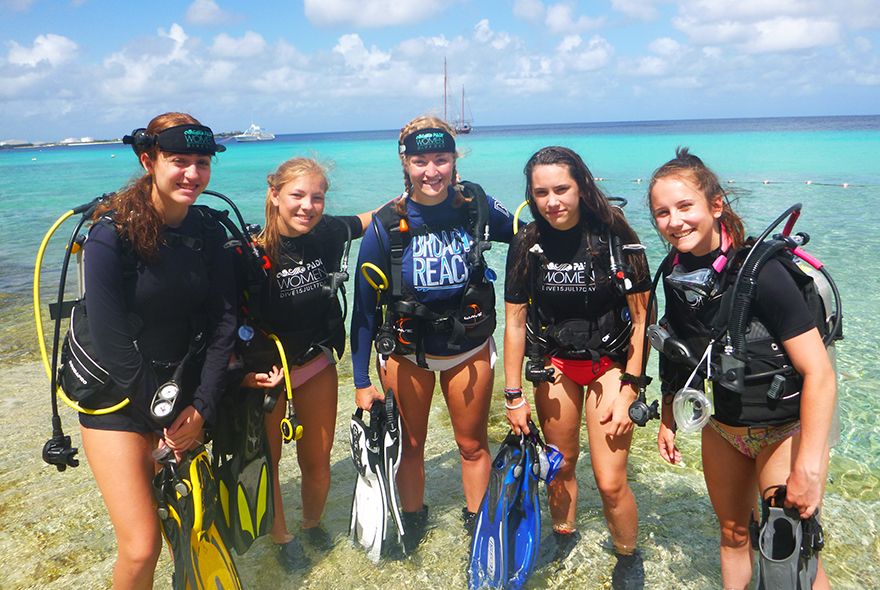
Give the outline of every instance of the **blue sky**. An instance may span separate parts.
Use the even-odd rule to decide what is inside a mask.
[[[118,137],[166,110],[188,111],[216,130],[244,129],[252,120],[277,133],[397,128],[418,113],[442,113],[443,59],[448,61],[451,95],[465,87],[475,126],[488,125],[736,117],[880,114],[880,0],[448,0],[444,2],[401,0],[311,0],[283,2],[204,0],[138,2],[101,0],[0,0],[0,138],[40,141],[85,136]]]

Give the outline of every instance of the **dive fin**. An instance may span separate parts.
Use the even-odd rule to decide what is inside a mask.
[[[224,409],[227,414],[225,427],[216,429],[213,451],[222,516],[218,521],[219,528],[227,542],[240,556],[246,552],[255,539],[270,532],[274,518],[274,491],[271,452],[265,428],[262,397],[249,389],[227,394],[234,397]]]
[[[152,482],[157,500],[162,532],[171,547],[174,560],[173,590],[197,590],[208,589],[241,590],[242,586],[233,558],[217,526],[219,519],[218,487],[211,468],[211,459],[203,446],[191,452],[177,466],[172,451],[161,449],[156,458],[163,467]]]
[[[357,477],[353,497],[350,524],[350,538],[366,549],[368,558],[376,564],[380,559],[387,530],[387,501],[386,497],[387,485],[384,479],[382,428],[381,424],[385,410],[383,401],[376,401],[371,408],[369,425],[364,422],[362,409],[358,408],[352,417],[350,428],[350,446],[351,456],[357,471]]]
[[[815,516],[805,520],[801,519],[796,509],[783,507],[786,491],[785,486],[776,486],[774,493],[768,497],[762,499],[762,521],[760,527],[753,521],[752,526],[758,530],[753,536],[759,556],[759,568],[756,588],[760,590],[807,590],[812,588],[818,569],[818,552],[824,545],[821,528]],[[805,536],[805,527],[812,533]]]
[[[541,450],[532,439],[526,439],[523,444],[524,460],[524,468],[518,495],[511,516],[515,514],[516,518],[510,518],[510,524],[516,526],[510,530],[509,558],[508,567],[509,576],[505,588],[516,590],[521,589],[535,569],[540,545],[541,531],[541,516],[539,490],[539,478],[542,468],[539,454]]]
[[[511,524],[509,520],[519,495],[523,477],[525,457],[523,451],[522,437],[510,433],[503,442],[493,462],[488,485],[475,521],[468,573],[470,590],[505,587],[508,580],[508,563],[510,530]]]
[[[401,459],[401,422],[393,391],[389,388],[385,393],[385,400],[384,405],[385,413],[382,430],[383,436],[383,459],[384,477],[386,485],[386,493],[387,507],[398,533],[398,539],[402,541],[405,532],[398,495],[396,478]]]

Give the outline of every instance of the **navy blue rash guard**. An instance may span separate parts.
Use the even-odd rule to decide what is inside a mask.
[[[171,375],[158,375],[150,361],[178,362],[186,353],[190,344],[192,332],[199,318],[207,330],[208,340],[198,386],[194,392],[183,390],[184,400],[179,409],[193,404],[208,424],[213,422],[218,399],[224,391],[227,364],[233,348],[236,323],[233,267],[222,247],[224,232],[219,226],[207,227],[202,214],[191,208],[179,228],[164,228],[156,262],[148,264],[138,261],[136,271],[132,262],[132,254],[109,223],[96,223],[91,229],[84,250],[85,295],[89,326],[98,357],[113,379],[128,395],[132,402],[129,407],[105,416],[80,415],[81,424],[92,428],[146,432],[154,429],[148,418],[149,403],[160,383]],[[179,239],[171,239],[172,233],[201,240],[204,252],[197,251]]]
[[[422,226],[447,228],[411,238],[404,251],[402,269],[404,288],[433,311],[442,312],[460,299],[469,277],[466,255],[473,241],[467,221],[467,206],[453,208],[454,194],[450,187],[446,200],[439,204],[431,206],[421,205],[408,198],[406,202],[407,220],[411,231]],[[351,349],[355,388],[364,388],[370,386],[369,368],[373,339],[377,329],[376,292],[367,282],[360,270],[362,263],[369,262],[375,264],[390,278],[389,242],[386,230],[374,220],[366,232],[361,245],[356,274],[354,306],[351,329]],[[501,203],[488,196],[490,241],[509,242],[513,234],[513,217]],[[433,356],[449,356],[462,353],[481,345],[483,341],[465,341],[459,350],[449,350],[447,334],[429,334],[424,343],[426,354]]]

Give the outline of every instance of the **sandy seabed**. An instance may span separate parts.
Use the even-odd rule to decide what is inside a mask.
[[[105,509],[82,452],[79,467],[60,473],[41,461],[41,447],[52,433],[45,373],[37,362],[28,362],[0,369],[0,431],[4,439],[0,451],[1,589],[109,589],[115,554],[115,540]],[[465,588],[469,541],[461,528],[460,511],[463,504],[458,457],[442,396],[435,396],[426,451],[427,491],[431,530],[419,551],[410,559],[373,565],[347,538],[354,473],[348,450],[348,424],[353,405],[350,371],[346,361],[340,365],[340,402],[331,465],[332,483],[323,524],[335,539],[335,547],[322,556],[307,548],[314,564],[308,571],[287,575],[277,563],[270,539],[261,537],[237,563],[245,588],[421,588],[429,585],[442,588]],[[656,426],[638,430],[630,463],[631,484],[640,506],[640,545],[646,560],[647,588],[709,588],[720,586],[716,526],[698,468],[699,446],[694,438],[682,441],[687,468],[667,468],[655,454]],[[827,567],[836,588],[880,588],[878,566],[877,501],[847,503],[830,493],[826,500]],[[550,588],[573,584],[581,588],[609,588],[613,558],[598,496],[588,466],[588,453],[584,447],[579,468],[578,524],[583,538],[565,561],[540,568],[531,579],[530,588]],[[285,447],[281,468],[282,489],[290,530],[296,530],[300,513],[299,472],[293,447]],[[493,453],[506,431],[500,400],[495,402],[490,422],[490,439]],[[164,550],[156,574],[155,588],[170,588],[172,562]],[[79,424],[72,410],[62,407],[65,430],[79,447]],[[860,530],[857,536],[849,536],[845,523]],[[544,528],[549,531],[549,520],[544,509]]]

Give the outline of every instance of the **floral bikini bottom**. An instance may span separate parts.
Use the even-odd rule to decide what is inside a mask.
[[[800,432],[801,426],[799,420],[776,426],[752,427],[731,427],[723,425],[713,418],[707,423],[714,431],[742,454],[751,459],[755,459],[762,450],[780,442]],[[742,433],[729,432],[728,428],[734,428]]]

